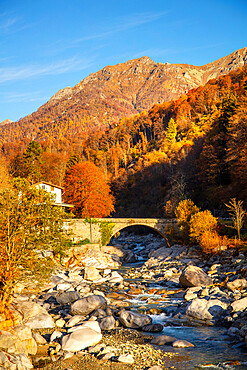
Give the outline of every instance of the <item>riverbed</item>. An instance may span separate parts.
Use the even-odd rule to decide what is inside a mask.
[[[226,325],[218,326],[188,317],[184,313],[186,289],[179,284],[179,277],[183,269],[192,263],[205,268],[209,273],[213,272],[215,288],[222,274],[217,274],[210,270],[211,263],[205,264],[198,256],[198,250],[195,248],[189,251],[183,246],[175,246],[168,248],[164,239],[152,234],[143,235],[122,233],[118,238],[110,242],[123,257],[122,265],[112,270],[121,275],[118,283],[109,283],[109,280],[104,280],[106,270],[96,267],[97,272],[102,278],[86,282],[86,292],[79,290],[81,294],[102,294],[108,301],[108,308],[116,321],[116,325],[109,330],[102,330],[103,337],[99,345],[104,347],[95,353],[87,349],[70,353],[59,351],[50,357],[50,348],[54,347],[54,342],[43,347],[44,352],[38,353],[33,358],[34,367],[47,370],[67,370],[116,369],[123,370],[127,369],[146,370],[154,366],[158,366],[162,369],[171,369],[184,370],[209,368],[214,369],[247,369],[247,363],[246,346],[242,338],[229,336],[229,331]],[[68,332],[68,322],[71,318],[69,306],[58,307],[56,300],[60,293],[57,285],[49,291],[46,301],[46,296],[39,298],[39,302],[46,307],[57,323],[62,319],[66,325],[60,329],[56,327],[55,330],[61,330],[63,336]],[[138,330],[123,327],[119,319],[123,310],[149,315],[152,319],[152,324],[161,324],[161,332],[147,331],[143,327]],[[57,276],[66,280],[69,290],[77,291],[80,284],[81,274],[80,268],[76,267],[66,271],[61,270]],[[150,342],[162,335],[166,335],[174,338],[179,341],[188,341],[191,346],[184,348],[176,348],[170,343],[163,345],[155,345]],[[130,364],[117,362],[120,355],[130,355],[134,362]],[[45,329],[38,331],[47,338],[49,343],[50,333],[54,332],[54,327],[50,332]],[[84,320],[102,320],[93,312]],[[108,360],[101,359],[107,351],[111,351],[115,354]],[[240,266],[239,257],[230,260],[233,266],[235,262]],[[245,319],[241,312],[238,317]],[[221,264],[215,263],[213,269]],[[79,284],[74,280],[75,276],[78,280]],[[240,292],[233,294],[242,296]],[[225,268],[228,274],[228,264]],[[245,289],[242,298],[247,293]],[[219,261],[215,256],[215,262]]]
[[[195,347],[175,349],[166,345],[157,347],[165,351],[179,352],[179,361],[174,361],[174,368],[179,369],[209,368],[216,369],[247,369],[247,354],[246,347],[241,344],[232,343],[227,333],[227,327],[208,326],[191,323],[189,325],[179,318],[175,319],[169,315],[169,310],[175,306],[179,306],[183,301],[183,294],[181,294],[181,288],[176,286],[169,288],[166,283],[158,282],[156,278],[149,279],[140,277],[136,278],[132,277],[135,271],[143,269],[141,268],[147,257],[143,252],[147,248],[143,242],[144,237],[132,235],[128,237],[125,236],[117,239],[116,244],[121,243],[132,245],[137,261],[134,263],[129,263],[123,264],[119,271],[127,282],[133,287],[138,287],[142,290],[142,294],[135,294],[130,298],[125,300],[131,304],[131,309],[148,314],[152,317],[154,323],[161,323],[164,327],[162,333],[152,335],[158,335],[165,334],[179,339],[186,340],[192,343]],[[157,311],[157,314],[149,314],[153,311]]]

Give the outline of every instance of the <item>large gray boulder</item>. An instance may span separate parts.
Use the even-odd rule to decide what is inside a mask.
[[[158,335],[160,336],[156,336],[152,339],[151,344],[160,345],[167,345],[171,344],[177,340],[175,337],[173,337],[166,335]]]
[[[62,342],[62,349],[65,351],[74,352],[79,351],[83,349],[97,344],[102,338],[102,334],[92,329],[87,327],[84,327],[71,333],[63,337]]]
[[[150,316],[129,311],[123,311],[120,313],[119,320],[122,324],[124,327],[136,329],[140,329],[143,327],[152,323],[152,319]]]
[[[75,291],[67,291],[69,292],[65,292],[57,296],[56,299],[57,303],[63,305],[70,304],[77,300],[79,300],[81,297],[79,293]]]
[[[197,299],[192,300],[192,301],[187,308],[186,313],[187,315],[192,317],[196,319],[207,321],[208,320],[219,320],[227,314],[226,309],[227,311],[228,305],[228,304],[218,299],[209,299],[209,300],[197,298]]]
[[[179,278],[179,281],[183,288],[184,287],[192,287],[205,286],[212,285],[213,283],[212,279],[200,268],[196,266],[190,265],[189,266],[185,268]]]
[[[49,315],[45,308],[41,307],[41,306],[34,302],[26,301],[22,302],[18,302],[16,305],[16,309],[22,314],[23,318],[23,323],[27,326],[32,329],[45,328],[53,328],[55,325],[53,318]]]
[[[110,316],[107,316],[101,319],[100,324],[101,331],[102,330],[110,330],[114,328],[116,323],[116,322],[113,316],[112,315],[108,315]]]
[[[102,308],[104,309],[106,307],[107,303],[106,299],[103,296],[99,295],[92,295],[87,297],[86,297],[76,301],[71,305],[71,314],[74,315],[87,315],[91,313],[93,311],[97,309]]]

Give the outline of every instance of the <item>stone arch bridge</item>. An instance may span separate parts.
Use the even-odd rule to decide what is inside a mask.
[[[166,233],[167,227],[171,226],[177,222],[175,219],[167,219],[145,218],[100,218],[96,219],[77,219],[67,220],[65,223],[65,227],[71,234],[72,239],[76,242],[87,239],[92,243],[98,243],[107,244],[112,236],[116,235],[120,231],[131,226],[146,226],[157,232],[167,240]]]

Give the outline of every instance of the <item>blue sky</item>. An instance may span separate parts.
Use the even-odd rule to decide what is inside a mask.
[[[147,55],[156,62],[185,63],[197,65],[203,65],[218,59],[246,46],[247,0],[182,0],[123,0],[122,2],[114,0],[0,0],[0,122],[6,119],[17,120],[33,112],[61,88],[75,85],[91,73],[99,70],[108,65],[112,65]]]

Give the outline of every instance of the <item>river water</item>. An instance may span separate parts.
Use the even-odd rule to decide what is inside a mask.
[[[129,272],[141,266],[145,260],[145,244],[142,243],[142,238],[136,236],[134,246],[134,251],[138,259],[137,263],[123,264],[118,271],[123,275],[124,279],[132,286],[141,286],[145,288],[141,293],[125,299],[130,303],[132,309],[142,313],[148,313],[152,318],[154,323],[160,323],[164,325],[163,331],[157,334],[149,333],[155,335],[165,334],[182,340],[186,340],[194,344],[194,347],[188,348],[175,349],[171,346],[157,346],[157,348],[170,352],[177,352],[178,356],[173,356],[170,364],[166,364],[170,368],[182,370],[197,369],[236,369],[240,370],[247,369],[247,351],[245,346],[241,343],[233,344],[226,334],[227,328],[223,327],[207,326],[193,326],[193,322],[189,327],[188,323],[172,318],[169,314],[169,308],[177,306],[183,301],[182,294],[174,299],[174,295],[164,294],[159,295],[159,291],[164,292],[165,287],[153,279],[132,278]],[[124,243],[128,242],[128,238],[120,238],[116,241],[120,244],[123,239]],[[151,315],[152,309],[159,313]],[[129,242],[133,244],[133,237],[131,237]],[[173,293],[175,289],[182,291],[177,288],[172,288]]]

